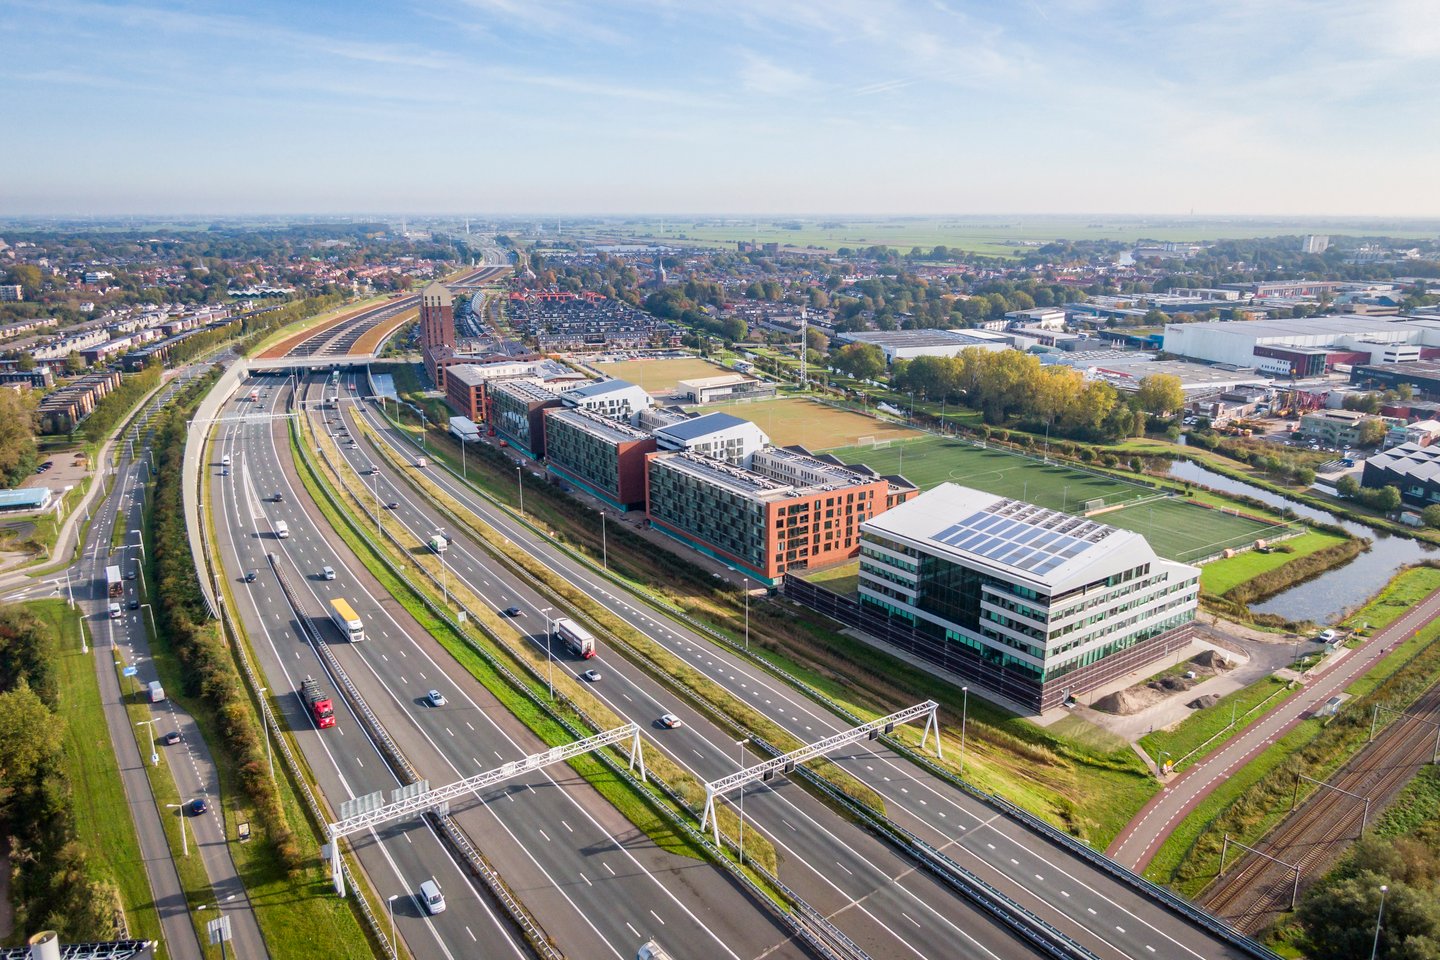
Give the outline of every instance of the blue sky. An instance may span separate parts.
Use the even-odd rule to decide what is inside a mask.
[[[535,213],[892,213],[1077,212],[1440,215],[1440,3],[1435,0],[1194,0],[961,2],[862,0],[638,0],[612,3],[533,0],[397,0],[391,3],[0,0],[0,83],[6,90],[6,144],[0,148],[0,213],[452,212]]]

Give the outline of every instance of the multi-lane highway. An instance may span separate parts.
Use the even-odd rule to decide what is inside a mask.
[[[318,731],[293,693],[306,676],[326,677],[322,665],[269,569],[271,555],[297,589],[301,613],[322,636],[333,641],[324,611],[331,597],[347,598],[367,625],[364,643],[330,645],[349,678],[421,775],[437,787],[544,749],[545,745],[448,655],[368,573],[327,526],[289,470],[288,423],[274,416],[289,395],[284,387],[272,386],[258,403],[236,402],[225,413],[242,419],[222,424],[209,469],[224,570],[268,682],[330,805],[399,784],[347,704],[336,697],[337,727]],[[650,935],[717,957],[802,956],[785,932],[718,868],[664,851],[635,829],[587,783],[563,765],[519,777],[464,802],[451,802],[451,814],[568,955],[627,958]],[[524,950],[491,903],[424,823],[402,822],[357,841],[357,855],[383,901],[393,896],[399,933],[418,956],[473,957],[480,942],[491,955],[521,954]],[[433,876],[445,891],[449,909],[436,917],[425,915],[415,897],[419,884]],[[425,702],[429,689],[441,690],[448,702],[438,708]],[[277,537],[278,522],[288,523],[289,538]],[[337,571],[333,581],[320,577],[325,565]],[[221,460],[231,457],[227,476]]]
[[[1102,957],[1208,957],[1245,956],[1241,950],[1187,921],[1061,847],[874,742],[862,741],[832,755],[837,764],[882,794],[890,818]],[[746,796],[747,818],[761,818],[786,861],[782,879],[804,892],[806,870],[822,872],[842,904],[824,903],[843,927],[847,901],[863,908],[908,945],[898,955],[871,941],[879,955],[963,956],[967,946],[975,956],[992,947],[955,935],[953,916],[968,917],[968,905],[930,891],[898,894],[898,876],[908,885],[917,874],[898,871],[880,855],[857,855],[869,865],[866,888],[851,884],[855,867],[835,854],[860,850],[834,816],[799,819],[804,793],[783,781],[752,787]],[[761,710],[802,740],[812,741],[847,728],[850,723],[597,575],[438,468],[427,475],[490,526],[639,631],[742,700]],[[675,698],[622,658],[604,653],[590,661],[605,677],[595,688],[620,715],[644,725],[675,705]],[[509,576],[462,534],[449,561],[450,571],[498,610],[517,604],[535,618],[548,603]],[[664,745],[674,758],[706,780],[733,771],[736,763],[731,737],[682,710],[690,732],[668,731]],[[419,543],[437,526],[461,534],[371,450],[343,450],[356,466],[375,464],[400,507],[390,515],[407,524]],[[403,458],[414,456],[414,448],[365,404],[351,406],[345,417],[366,419]],[[818,857],[807,841],[825,850]],[[975,929],[967,918],[958,925]],[[885,894],[900,898],[885,904]]]

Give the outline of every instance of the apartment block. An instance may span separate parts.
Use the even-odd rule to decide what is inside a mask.
[[[650,433],[582,408],[545,409],[544,437],[548,470],[622,511],[645,508],[645,457],[656,450],[656,440]]]
[[[485,392],[487,405],[484,418],[495,430],[497,435],[530,457],[537,459],[545,456],[545,438],[544,411],[563,407],[563,401],[558,394],[544,388],[519,380],[505,380],[488,385]]]

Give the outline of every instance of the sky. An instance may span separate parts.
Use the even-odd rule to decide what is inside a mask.
[[[762,214],[1167,213],[1440,216],[1440,2],[1429,0],[1022,0],[971,2],[940,0],[403,0],[192,2],[181,0],[0,0],[0,87],[8,92],[0,151],[0,215],[323,213],[575,214]]]

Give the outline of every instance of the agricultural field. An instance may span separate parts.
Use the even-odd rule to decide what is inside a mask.
[[[772,399],[711,404],[696,409],[706,413],[723,411],[755,423],[779,446],[799,444],[814,452],[822,452],[838,447],[871,450],[870,446],[855,447],[864,437],[879,441],[906,440],[922,436],[919,432],[907,427],[800,397],[782,397]],[[893,471],[881,470],[862,456],[859,460],[885,473]]]
[[[1299,222],[1285,219],[1211,219],[1184,217],[1124,218],[1064,217],[1015,216],[798,219],[670,220],[642,220],[583,228],[580,232],[598,239],[662,242],[688,241],[705,245],[732,247],[739,240],[779,243],[783,247],[830,250],[885,245],[907,252],[915,246],[927,249],[940,245],[992,256],[1019,256],[1041,244],[1056,240],[1133,242],[1141,239],[1163,241],[1198,241],[1310,234],[1363,235],[1378,232],[1375,224],[1320,221]],[[1434,235],[1423,223],[1413,223],[1409,231],[1391,223],[1381,231],[1390,236],[1424,238]]]
[[[863,462],[882,473],[899,473],[925,490],[947,481],[1065,511],[1084,512],[1102,506],[1121,506],[1098,515],[1098,521],[1145,535],[1160,556],[1187,562],[1204,558],[1230,547],[1245,546],[1257,538],[1276,535],[1276,528],[1261,521],[1173,498],[1156,500],[1154,489],[1058,464],[1045,464],[996,447],[984,448],[952,439],[927,436],[906,442],[872,444],[828,451],[846,460]]]
[[[676,359],[652,359],[617,361],[594,364],[607,375],[637,384],[649,393],[656,396],[667,396],[673,393],[676,383],[681,380],[722,375],[728,371],[717,365],[697,357]]]

